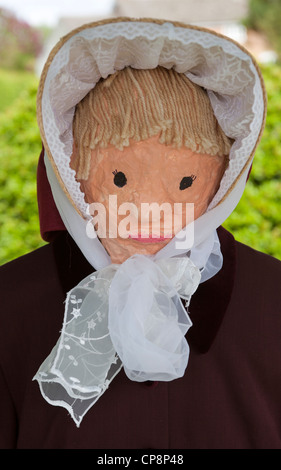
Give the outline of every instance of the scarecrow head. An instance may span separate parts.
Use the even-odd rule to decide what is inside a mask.
[[[186,25],[158,20],[109,19],[100,23],[85,25],[62,39],[52,51],[42,73],[38,96],[38,120],[45,151],[45,164],[55,203],[67,229],[91,264],[98,268],[110,263],[121,263],[134,253],[170,256],[175,245],[175,236],[188,226],[187,221],[194,219],[194,244],[200,246],[231,213],[242,195],[255,150],[264,127],[266,99],[263,82],[257,65],[248,52],[231,40],[210,31]],[[162,210],[156,231],[152,225],[153,215],[145,204],[154,204],[159,208],[168,203],[172,209],[172,217],[165,222]],[[97,223],[91,205],[101,203],[105,209],[105,218]],[[186,203],[194,204],[194,214],[185,215]],[[116,216],[115,234],[109,221],[112,210]],[[89,238],[88,227],[95,227],[95,237]]]

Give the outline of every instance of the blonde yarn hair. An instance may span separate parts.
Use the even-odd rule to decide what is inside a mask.
[[[210,101],[205,90],[192,82],[183,74],[159,66],[154,69],[146,70],[139,70],[128,67],[112,75],[106,79],[101,79],[97,84],[76,107],[73,123],[73,133],[76,150],[71,161],[71,166],[76,172],[77,179],[87,179],[90,171],[91,151],[97,148],[107,148],[110,144],[121,150],[130,145],[130,139],[137,141],[142,141],[159,134],[159,142],[179,148],[185,146],[197,153],[206,153],[213,156],[224,156],[229,154],[232,142],[224,133],[220,127],[214,115]]]

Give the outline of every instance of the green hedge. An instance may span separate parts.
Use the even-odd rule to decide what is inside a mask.
[[[10,101],[14,100],[10,106],[2,111],[0,115],[0,241],[0,264],[8,261],[32,250],[43,244],[39,231],[36,189],[36,172],[38,157],[41,147],[41,143],[36,120],[36,94],[38,82],[34,76],[25,75],[25,84],[18,94],[17,99],[10,91]],[[10,82],[14,77],[14,72],[9,75],[6,71],[0,73],[0,80],[7,79],[7,90]]]
[[[250,177],[248,181],[243,195],[236,209],[223,225],[234,234],[236,239],[257,249],[281,259],[281,121],[280,117],[281,113],[281,65],[268,65],[261,67],[265,81],[268,97],[268,110],[265,130],[261,141],[256,152]]]
[[[272,47],[278,55],[279,63],[281,60],[281,38],[280,34],[281,22],[281,0],[249,0],[248,5],[248,15],[244,22],[247,27],[262,32],[267,38],[270,42]]]
[[[11,71],[0,69],[0,113],[4,112],[4,111],[10,107],[13,102],[20,94],[24,90],[30,87],[31,83],[38,83],[35,79],[33,74],[25,72],[15,71]]]
[[[22,90],[16,99],[12,96],[14,100],[9,108],[0,111],[0,260],[1,264],[41,246],[43,243],[40,237],[36,193],[36,171],[38,158],[41,148],[41,143],[36,120],[36,92],[38,83],[36,78],[29,75],[27,88]],[[231,231],[238,240],[251,246],[256,249],[272,255],[281,259],[281,130],[281,92],[280,88],[281,78],[281,65],[263,67],[269,101],[267,122],[265,132],[256,154],[252,172],[243,196],[236,209],[224,224],[227,229]],[[0,70],[0,83],[4,76]],[[0,103],[2,98],[0,88]]]

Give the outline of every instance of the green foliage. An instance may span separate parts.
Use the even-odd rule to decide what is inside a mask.
[[[281,61],[281,38],[280,34],[281,26],[281,0],[249,0],[249,13],[247,18],[245,22],[246,26],[259,31],[265,34],[271,43],[279,58],[279,61]]]
[[[39,231],[38,215],[36,191],[36,173],[38,157],[41,149],[41,142],[36,121],[36,103],[37,79],[29,75],[29,84],[27,88],[22,90],[9,109],[0,114],[0,241],[0,264],[19,256],[32,250],[42,244]],[[3,78],[2,72],[0,77]]]
[[[11,105],[21,92],[23,90],[28,87],[33,80],[34,82],[34,75],[30,73],[17,71],[0,69],[0,113],[2,112]]]
[[[21,90],[19,96],[15,99],[10,107],[0,114],[0,264],[8,261],[41,246],[44,242],[40,239],[36,191],[36,173],[38,158],[41,148],[41,143],[36,120],[36,101],[37,79],[29,75],[26,79],[29,84],[26,88]],[[280,118],[281,110],[281,65],[262,67],[268,93],[268,114],[265,132],[256,153],[252,171],[243,196],[236,209],[223,225],[233,233],[236,239],[257,249],[281,259],[281,122]],[[0,69],[0,82],[5,79]],[[0,88],[0,103],[2,99],[2,88]]]
[[[42,48],[42,36],[37,30],[25,22],[20,20],[12,13],[5,9],[0,8],[0,63],[2,68],[18,70],[33,70],[33,65],[35,57],[38,55]]]
[[[262,66],[262,72],[265,80],[268,97],[268,110],[265,130],[261,141],[256,152],[250,177],[248,181],[243,195],[236,209],[227,220],[223,226],[233,233],[236,239],[257,249],[281,259],[281,122],[280,118],[281,110],[281,91],[280,87],[281,79],[281,65],[269,65],[267,66]]]

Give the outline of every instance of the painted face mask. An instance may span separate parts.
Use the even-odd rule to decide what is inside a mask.
[[[102,213],[102,217],[96,217],[98,227],[97,232],[113,263],[121,263],[134,254],[155,254],[187,224],[189,204],[194,204],[192,216],[196,219],[204,213],[216,192],[227,165],[231,142],[222,131],[215,117],[206,91],[192,82],[183,74],[160,67],[148,70],[138,70],[128,67],[103,80],[77,105],[74,118],[74,150],[71,160],[71,166],[75,171],[86,200],[94,211],[102,203],[106,211]],[[129,215],[123,218],[127,210]],[[157,221],[157,208],[159,216]]]
[[[86,412],[101,396],[122,366],[130,379],[138,381],[155,380],[169,381],[183,376],[188,363],[189,349],[185,336],[191,325],[187,310],[192,295],[200,284],[216,274],[222,266],[222,256],[216,230],[235,208],[243,192],[255,149],[264,126],[265,100],[264,86],[257,66],[249,54],[233,41],[206,30],[154,20],[110,20],[102,23],[86,25],[63,39],[52,51],[42,74],[38,96],[38,119],[45,152],[45,165],[56,205],[67,229],[92,267],[94,272],[68,293],[62,332],[57,344],[34,376],[46,401],[66,407],[78,426]],[[159,208],[165,203],[171,210],[167,219],[159,217],[156,230],[147,206],[153,203]],[[98,219],[95,211],[105,209]],[[192,214],[186,214],[191,204]]]

